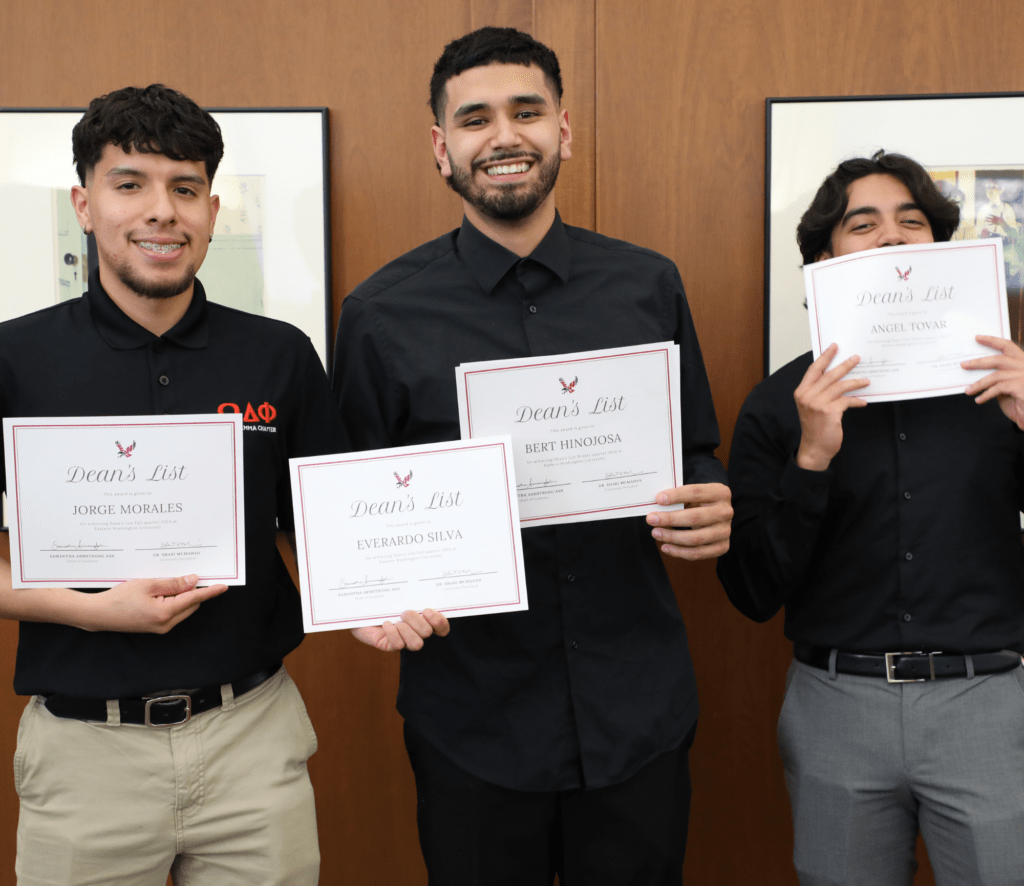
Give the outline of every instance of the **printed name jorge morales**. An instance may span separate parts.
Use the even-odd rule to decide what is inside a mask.
[[[183,511],[183,505],[179,501],[155,504],[150,503],[89,505],[73,505],[72,516],[123,515],[164,514],[179,513]]]

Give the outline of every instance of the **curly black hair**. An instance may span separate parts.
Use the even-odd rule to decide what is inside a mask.
[[[144,88],[127,87],[92,100],[85,114],[74,128],[72,138],[74,162],[80,182],[85,185],[87,176],[99,161],[105,147],[112,143],[127,153],[160,153],[174,160],[203,161],[211,184],[224,151],[220,128],[212,116],[183,94],[161,84],[153,84]]]

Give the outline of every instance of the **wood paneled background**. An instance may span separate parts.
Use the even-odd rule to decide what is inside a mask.
[[[427,85],[433,63],[447,41],[483,24],[510,24],[529,30],[560,54],[574,135],[573,158],[564,168],[557,196],[564,220],[659,250],[679,263],[698,329],[726,442],[743,399],[762,374],[764,97],[1024,90],[1012,4],[967,0],[907,5],[878,0],[839,5],[810,0],[724,0],[706,5],[687,0],[451,0],[445,3],[337,0],[189,0],[157,5],[117,0],[1,0],[0,5],[0,106],[75,107],[120,86],[163,81],[208,106],[328,106],[331,120],[332,244],[335,318],[344,294],[389,259],[459,224],[458,199],[439,182],[430,151]],[[789,812],[773,730],[790,653],[778,622],[756,626],[732,611],[709,564],[669,566],[690,634],[703,709],[693,755],[694,801],[686,869],[688,882],[700,884],[793,884]],[[317,794],[324,884],[425,884],[415,831],[413,786],[394,709],[398,662],[339,634],[310,636],[287,663],[305,697],[321,743],[310,767]],[[17,806],[8,761],[0,777],[0,886],[12,883]],[[11,760],[22,700],[0,688],[0,760]],[[15,625],[0,624],[0,687],[10,687],[16,639]],[[933,882],[926,869],[917,882]]]

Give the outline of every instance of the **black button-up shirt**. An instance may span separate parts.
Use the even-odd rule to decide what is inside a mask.
[[[791,640],[852,651],[955,651],[971,653],[1006,648],[1024,652],[1024,547],[1021,543],[1019,511],[1024,505],[1024,437],[992,401],[980,406],[964,395],[874,404],[844,413],[842,447],[825,472],[804,471],[795,464],[801,426],[792,394],[812,361],[807,353],[755,387],[743,407],[734,433],[729,470],[735,512],[730,551],[719,561],[718,574],[734,604],[752,619],[766,620],[785,604],[785,633]]]
[[[455,619],[449,637],[429,640],[422,651],[403,654],[399,709],[411,725],[465,769],[490,782],[521,790],[549,790],[617,784],[659,753],[677,746],[697,719],[695,684],[681,617],[659,553],[643,517],[523,529],[524,552],[530,605],[529,611]],[[547,355],[673,340],[681,344],[681,389],[686,482],[723,482],[725,473],[712,455],[719,438],[704,367],[678,272],[672,263],[658,254],[563,224],[558,218],[532,255],[522,260],[469,224],[390,263],[354,290],[343,303],[336,350],[334,383],[347,432],[356,450],[460,439],[454,367],[465,362]]]
[[[284,528],[292,525],[288,458],[329,453],[341,449],[341,423],[320,361],[308,338],[290,325],[208,302],[199,281],[183,319],[161,337],[155,336],[123,313],[102,289],[94,269],[86,296],[0,324],[0,417],[95,416],[242,412],[247,583],[211,600],[165,635],[90,632],[58,624],[21,623],[14,689],[20,694],[60,693],[89,698],[134,697],[160,690],[224,684],[267,667],[296,647],[303,637],[299,597],[276,548],[277,520]],[[0,454],[0,484],[5,481]]]

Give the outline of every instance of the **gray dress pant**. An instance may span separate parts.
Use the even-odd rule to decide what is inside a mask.
[[[834,674],[793,661],[777,730],[795,828],[794,860],[801,886],[910,886],[915,870],[914,851],[918,828],[923,835],[938,886],[1024,886],[1024,667],[1000,674],[918,683],[890,684],[882,678]]]

